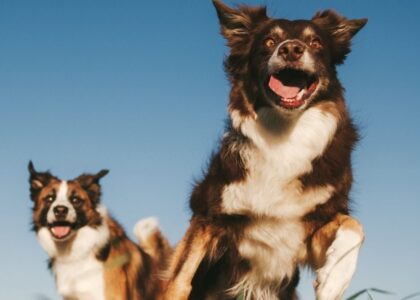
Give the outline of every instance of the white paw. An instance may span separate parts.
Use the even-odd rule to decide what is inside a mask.
[[[357,262],[358,254],[363,238],[355,232],[348,230],[339,230],[336,239],[327,251],[327,260],[324,266],[317,270],[317,277],[315,285],[317,300],[340,300],[346,289],[349,285],[355,271]]]
[[[316,286],[316,290],[317,300],[340,300],[345,290],[350,282],[351,277],[344,280],[338,277],[341,276],[336,274],[328,273],[321,269],[318,273]]]

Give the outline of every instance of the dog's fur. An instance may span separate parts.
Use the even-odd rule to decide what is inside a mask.
[[[107,212],[100,200],[101,192],[100,179],[107,174],[108,170],[103,170],[96,174],[83,174],[72,180],[67,181],[61,180],[49,172],[37,172],[30,161],[28,169],[30,173],[30,193],[33,204],[33,228],[41,245],[48,254],[50,259],[50,266],[55,277],[58,292],[64,299],[93,300],[151,300],[158,299],[162,294],[163,282],[159,276],[160,269],[165,267],[166,256],[171,251],[168,243],[159,230],[155,219],[144,219],[137,224],[135,232],[142,246],[140,247],[128,239],[123,229]]]
[[[349,194],[352,183],[351,152],[359,136],[348,114],[344,100],[343,89],[336,75],[336,65],[341,64],[350,50],[351,38],[367,23],[366,19],[349,20],[330,10],[318,13],[310,20],[293,21],[267,18],[265,7],[241,6],[237,9],[230,8],[219,1],[214,0],[223,36],[227,39],[230,53],[225,62],[225,68],[232,85],[228,109],[230,118],[218,152],[214,154],[204,177],[195,187],[191,195],[190,206],[193,213],[189,228],[175,251],[170,267],[166,299],[234,299],[240,295],[245,299],[296,299],[296,289],[299,279],[299,266],[307,265],[316,270],[317,278],[315,284],[317,300],[336,300],[341,298],[354,273],[359,249],[364,239],[363,227],[349,215]]]

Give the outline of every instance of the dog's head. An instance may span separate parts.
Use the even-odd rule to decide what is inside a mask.
[[[217,0],[213,0],[220,21],[222,35],[227,39],[230,53],[225,63],[225,67],[233,86],[229,111],[236,111],[243,115],[255,114],[262,107],[271,107],[283,114],[290,115],[303,110],[326,95],[331,96],[335,89],[341,89],[336,76],[336,65],[343,63],[346,56],[350,51],[351,39],[366,23],[368,19],[359,19],[349,20],[330,10],[318,13],[310,20],[300,20],[292,21],[284,19],[272,19],[267,16],[265,7],[257,7],[241,6],[237,9],[230,8]]]
[[[29,181],[30,185],[30,196],[33,203],[33,225],[36,232],[43,228],[47,228],[54,241],[66,241],[74,235],[76,231],[84,226],[90,226],[95,227],[100,225],[102,221],[102,217],[97,208],[100,201],[101,189],[99,180],[108,173],[108,170],[103,170],[96,174],[83,174],[72,180],[67,181],[61,180],[53,175],[49,172],[37,172],[30,161],[28,168],[30,175]]]

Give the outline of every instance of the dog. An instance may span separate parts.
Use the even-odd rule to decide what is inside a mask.
[[[95,174],[83,174],[72,180],[62,180],[48,172],[37,172],[31,161],[28,167],[29,171],[30,195],[33,205],[33,228],[41,245],[49,257],[49,266],[54,275],[58,292],[64,299],[93,300],[152,300],[159,299],[163,288],[163,283],[159,273],[165,266],[166,260],[171,251],[169,244],[158,228],[156,220],[152,218],[142,220],[135,226],[135,233],[141,244],[141,248],[130,240],[126,235],[123,229],[113,218],[109,216],[105,207],[101,203],[101,190],[100,179],[107,174],[109,170],[103,170]]]
[[[297,299],[296,287],[299,280],[299,267],[308,266],[316,271],[315,291],[317,300],[336,300],[341,298],[355,271],[358,253],[364,239],[363,226],[350,215],[349,194],[352,183],[351,153],[358,138],[357,131],[346,108],[342,86],[337,77],[336,66],[342,64],[350,50],[351,39],[366,23],[368,19],[348,19],[331,10],[319,12],[310,20],[273,19],[267,16],[265,7],[240,6],[234,9],[217,0],[213,0],[221,27],[221,33],[226,39],[230,51],[225,61],[225,67],[231,86],[228,108],[229,120],[217,151],[212,156],[206,173],[193,189],[190,200],[192,215],[188,229],[175,251],[168,270],[168,282],[165,299]]]

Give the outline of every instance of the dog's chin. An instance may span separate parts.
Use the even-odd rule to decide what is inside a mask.
[[[64,221],[60,221],[58,222],[54,222],[48,225],[48,228],[51,235],[53,239],[54,240],[58,242],[64,242],[69,240],[75,233],[74,224],[70,222]]]

